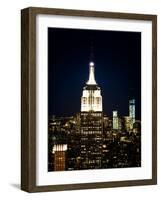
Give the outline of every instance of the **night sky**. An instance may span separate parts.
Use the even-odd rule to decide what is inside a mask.
[[[118,110],[118,116],[128,116],[128,102],[130,98],[135,98],[136,102],[136,118],[141,120],[141,33],[131,32],[107,31],[71,29],[49,28],[48,31],[48,109],[49,115],[64,116],[70,116],[74,115],[80,111],[82,91],[89,76],[89,66],[91,51],[91,44],[93,44],[93,60],[95,64],[95,78],[97,83],[101,88],[101,92],[103,99],[103,112],[109,116],[112,116],[112,110]]]

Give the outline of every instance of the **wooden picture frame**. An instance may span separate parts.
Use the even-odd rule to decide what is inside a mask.
[[[103,12],[93,11],[71,10],[60,9],[46,8],[41,8],[32,7],[21,10],[21,14],[21,189],[28,192],[36,192],[55,191],[66,190],[89,189],[99,188],[120,187],[126,186],[149,185],[153,185],[157,184],[157,16],[155,15],[140,14],[122,13]],[[133,180],[117,181],[99,182],[87,183],[67,184],[47,185],[37,186],[36,181],[36,139],[37,141],[36,134],[36,36],[36,16],[41,14],[42,15],[53,15],[86,17],[95,18],[105,19],[109,18],[114,19],[124,19],[129,20],[144,21],[144,20],[152,22],[152,117],[151,115],[152,121],[152,178],[150,179]]]

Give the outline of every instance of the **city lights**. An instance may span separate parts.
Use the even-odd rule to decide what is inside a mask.
[[[51,117],[49,120],[49,153],[48,170],[51,171],[79,170],[88,169],[122,168],[125,167],[141,167],[141,122],[135,119],[135,99],[130,99],[128,107],[129,109],[129,116],[119,116],[119,110],[114,110],[108,117],[103,111],[101,89],[96,82],[95,77],[95,71],[94,62],[89,62],[89,79],[83,89],[81,100],[81,107],[80,112],[73,116],[69,117]]]

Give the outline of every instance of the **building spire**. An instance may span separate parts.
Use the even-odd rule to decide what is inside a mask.
[[[94,62],[90,62],[89,65],[90,66],[89,71],[89,79],[86,84],[89,85],[97,85],[96,81],[95,80],[94,67]]]
[[[93,44],[93,40],[91,40],[91,47],[90,51],[91,49],[90,56],[90,62],[93,62],[94,60],[94,51]]]
[[[96,81],[95,80],[94,68],[94,64],[93,59],[94,59],[93,48],[93,40],[91,40],[91,49],[90,56],[89,71],[89,79],[86,84],[89,85],[97,85]]]

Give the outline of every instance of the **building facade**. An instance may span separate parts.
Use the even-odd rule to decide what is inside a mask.
[[[119,126],[118,112],[117,111],[113,111],[113,129],[118,130]]]
[[[83,92],[81,100],[80,124],[80,149],[81,165],[81,169],[94,169],[101,168],[102,156],[103,133],[103,118],[102,101],[101,90],[99,86],[97,84],[95,80],[94,67],[94,63],[90,61],[89,68],[89,79],[86,84],[87,85],[83,88]]]
[[[66,158],[67,144],[56,144],[53,146],[54,162],[54,171],[64,171],[66,168]]]

